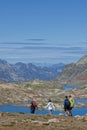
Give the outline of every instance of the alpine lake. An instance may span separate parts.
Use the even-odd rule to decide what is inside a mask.
[[[22,104],[17,105],[13,104],[9,104],[1,105],[0,108],[0,112],[6,112],[15,113],[19,113],[30,114],[30,108],[25,106],[29,103],[24,103]],[[80,115],[78,116],[82,116],[87,115],[87,106],[85,107],[76,108],[76,107],[72,109],[72,112],[73,116]],[[48,114],[48,110],[44,109],[42,110],[37,110],[36,109],[35,114]],[[87,99],[75,99],[75,104],[82,103],[86,103],[87,105]],[[54,110],[52,114],[54,115],[57,115],[64,114],[64,111],[56,110],[55,111]],[[64,86],[64,90],[71,89],[75,88],[77,86]]]

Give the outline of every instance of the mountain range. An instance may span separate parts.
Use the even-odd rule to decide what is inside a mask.
[[[80,83],[85,84],[87,81],[87,55],[84,56],[75,63],[73,63],[65,65],[61,63],[60,64],[56,64],[49,66],[51,65],[47,66],[43,66],[43,65],[41,66],[30,63],[26,64],[21,62],[19,62],[15,64],[11,64],[4,60],[0,59],[0,80],[2,81],[9,82],[13,82],[28,81],[37,79],[44,80],[51,80],[55,79],[61,83],[64,84],[71,84],[78,83],[76,84]]]
[[[38,66],[31,63],[26,64],[21,62],[19,62],[15,64],[11,64],[4,60],[0,59],[0,79],[1,81],[10,82],[17,82],[24,81],[28,81],[36,79],[45,80],[51,80],[59,76],[65,65],[61,63],[60,64],[56,64],[49,66]]]

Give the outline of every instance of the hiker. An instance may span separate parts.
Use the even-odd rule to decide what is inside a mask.
[[[72,117],[72,110],[74,107],[74,98],[70,95],[69,95],[70,107],[70,114]]]
[[[30,104],[31,114],[34,114],[36,109],[38,109],[36,101],[32,100]]]
[[[48,101],[48,103],[46,107],[48,109],[50,116],[52,113],[54,109],[55,111],[55,107],[52,101],[51,100],[50,98]]]
[[[64,106],[64,111],[66,116],[68,111],[68,114],[70,117],[71,113],[70,106],[70,102],[67,95],[66,97],[65,95]]]

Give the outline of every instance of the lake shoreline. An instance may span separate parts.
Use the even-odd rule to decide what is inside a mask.
[[[0,112],[4,112],[15,113],[19,113],[30,114],[30,108],[25,105],[10,104],[3,104],[5,105],[1,105],[0,108]],[[74,107],[72,111],[72,112],[74,116],[78,115],[82,116],[87,114],[87,104],[86,106],[80,107]],[[39,109],[37,110],[36,110],[35,114],[38,114],[36,115],[40,114],[45,115],[43,114],[48,114],[48,110],[46,109]],[[55,112],[54,110],[52,114],[55,115],[64,114],[64,110],[63,109],[59,110],[61,109],[55,109]]]

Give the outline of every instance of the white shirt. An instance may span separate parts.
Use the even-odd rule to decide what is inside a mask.
[[[48,110],[54,110],[54,108],[55,108],[53,103],[51,102],[50,101],[47,105]]]

